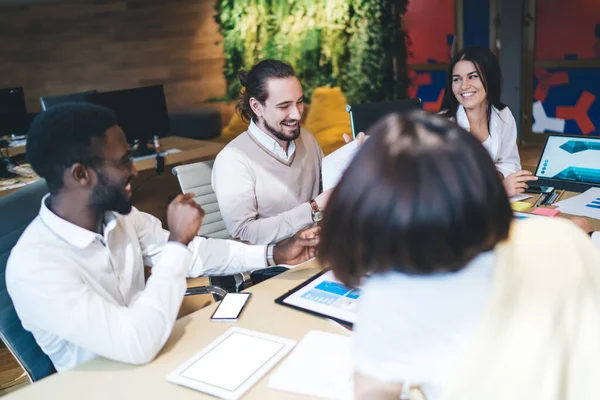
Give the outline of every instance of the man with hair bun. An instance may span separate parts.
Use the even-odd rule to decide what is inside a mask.
[[[330,191],[321,192],[321,161],[324,155],[314,135],[299,126],[304,109],[303,89],[291,65],[275,60],[264,60],[255,65],[248,71],[240,71],[239,76],[243,89],[236,109],[249,124],[248,129],[228,144],[218,155],[213,166],[212,183],[227,230],[232,237],[253,244],[270,244],[292,236],[303,228],[320,220],[329,195]]]

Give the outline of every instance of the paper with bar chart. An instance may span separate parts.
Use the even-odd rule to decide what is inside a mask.
[[[600,219],[600,188],[592,188],[581,194],[559,202],[555,204],[561,212],[576,215],[585,216],[593,218]]]
[[[335,278],[333,272],[327,271],[281,300],[283,303],[291,306],[300,308],[353,324],[356,320],[356,307],[360,293],[360,289],[350,289],[346,287]]]

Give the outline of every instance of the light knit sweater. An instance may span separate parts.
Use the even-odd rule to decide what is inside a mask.
[[[309,201],[319,195],[321,183],[321,162],[323,154],[314,136],[302,128],[300,137],[295,140],[296,150],[288,162],[281,160],[261,145],[246,131],[229,143],[217,156],[212,170],[212,187],[216,194],[220,210],[229,234],[234,238],[254,244],[264,244],[275,243],[294,234],[313,223]]]

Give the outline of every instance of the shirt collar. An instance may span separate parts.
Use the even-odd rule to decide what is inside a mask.
[[[470,132],[470,126],[466,112],[463,106],[459,105],[457,109],[456,116],[456,121],[459,126],[464,129]],[[492,110],[490,120],[491,118],[491,122],[490,126],[493,128],[497,128],[498,124],[498,110],[492,105]]]
[[[251,135],[264,147],[277,157],[288,162],[293,155],[294,155],[296,147],[294,141],[289,142],[287,154],[285,151],[280,145],[279,143],[257,126],[253,120],[251,120],[248,130]]]
[[[462,105],[459,105],[457,109],[456,116],[456,121],[459,126],[465,130],[470,132],[470,126],[469,121],[464,108]]]
[[[52,212],[45,203],[50,198],[50,194],[46,194],[42,200],[39,215],[43,223],[58,236],[70,244],[78,248],[83,249],[92,243],[97,239],[104,240],[103,236],[94,232],[85,229],[65,220]],[[113,228],[116,224],[117,215],[112,212],[106,212],[105,217],[106,227],[105,234]]]

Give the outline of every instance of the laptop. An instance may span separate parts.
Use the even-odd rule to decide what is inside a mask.
[[[363,132],[367,133],[368,129],[386,115],[396,112],[401,113],[407,112],[418,109],[421,109],[421,99],[409,99],[411,98],[393,101],[364,104],[348,105],[346,107],[346,111],[349,112],[353,138],[355,138],[358,133]]]
[[[539,180],[534,183],[541,186],[552,186],[556,189],[578,192],[583,192],[592,187],[600,187],[600,136],[576,136],[552,134],[548,134],[535,173]]]

